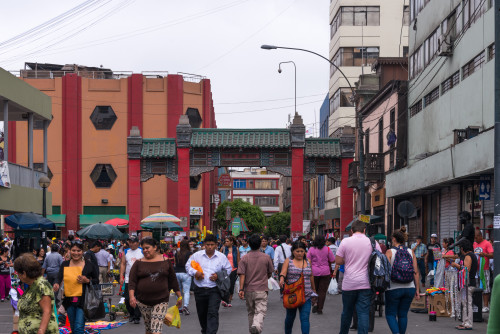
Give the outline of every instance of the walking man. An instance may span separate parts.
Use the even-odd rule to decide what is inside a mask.
[[[275,254],[273,247],[269,246],[268,243],[268,238],[264,236],[263,236],[261,240],[261,244],[260,251],[268,255],[272,259],[270,260],[274,260],[274,252]]]
[[[110,254],[105,250],[103,249],[102,245],[99,241],[95,241],[95,245],[98,246],[99,251],[95,254],[97,261],[99,270],[99,282],[100,284],[107,283],[108,279],[108,274],[110,271],[110,262],[109,258]]]
[[[125,304],[129,314],[129,322],[133,322],[136,324],[140,324],[140,312],[139,307],[135,307],[135,308],[130,305],[130,299],[128,286],[129,280],[129,276],[131,268],[135,261],[143,258],[144,256],[140,247],[139,249],[139,240],[137,236],[134,235],[130,236],[128,241],[130,248],[125,249],[125,253],[124,257],[121,262],[120,269],[120,285],[123,285],[125,282],[124,294],[125,300]]]
[[[421,282],[425,288],[425,279],[427,275],[426,269],[427,247],[422,243],[423,237],[421,236],[417,236],[416,241],[417,242],[413,244],[412,243],[411,248],[416,257],[417,261],[417,263],[420,273]]]
[[[268,291],[268,280],[271,276],[274,268],[271,259],[265,254],[259,251],[261,243],[260,237],[254,233],[248,240],[251,250],[245,257],[241,258],[238,268],[238,272],[240,279],[240,284],[239,297],[246,300],[246,304],[248,313],[249,325],[249,333],[254,334],[261,333],[263,328],[263,322],[267,311]]]
[[[51,252],[47,254],[44,260],[42,267],[42,274],[47,274],[47,281],[52,285],[53,285],[58,275],[60,267],[63,261],[62,256],[58,252],[60,247],[56,244],[51,244]]]
[[[186,272],[190,275],[194,277],[194,294],[197,312],[202,334],[213,334],[217,333],[219,325],[219,309],[221,302],[221,295],[216,284],[218,271],[225,270],[228,276],[232,270],[232,266],[225,255],[216,250],[217,244],[217,237],[212,234],[208,234],[204,240],[204,249],[193,254],[186,263]],[[195,261],[203,271],[198,271],[192,267],[192,261]]]
[[[352,236],[342,241],[337,251],[335,260],[337,265],[344,265],[344,280],[342,290],[342,295],[343,309],[341,319],[340,334],[348,334],[354,309],[356,309],[358,317],[358,334],[367,334],[369,327],[369,315],[372,296],[372,292],[369,280],[369,262],[372,251],[372,247],[370,239],[365,234],[366,224],[357,219],[352,225]],[[376,242],[376,247],[380,252],[380,246]]]
[[[279,274],[281,273],[281,269],[286,259],[287,258],[291,256],[291,245],[287,244],[287,238],[284,234],[279,237],[279,240],[281,244],[276,248],[274,258],[274,267],[275,271]]]

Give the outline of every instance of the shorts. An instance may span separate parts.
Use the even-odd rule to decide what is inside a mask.
[[[481,280],[478,272],[478,278],[476,278],[477,286],[477,287],[481,287],[483,289],[483,293],[486,294],[490,294],[491,292],[490,279],[491,275],[490,274],[490,270],[488,269],[489,270],[484,270],[485,280],[485,286],[481,286]]]

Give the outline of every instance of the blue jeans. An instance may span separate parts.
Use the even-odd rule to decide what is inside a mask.
[[[372,295],[373,293],[371,289],[362,289],[358,290],[351,290],[349,291],[343,290],[342,295],[343,309],[341,319],[340,334],[345,334],[349,333],[349,329],[353,315],[354,308],[356,308],[358,319],[358,334],[367,334],[369,329],[369,317]]]
[[[423,259],[417,259],[417,264],[420,272],[420,276],[422,284],[425,284],[426,274],[425,259],[421,258]]]
[[[286,309],[285,328],[285,334],[292,334],[293,325],[296,315],[298,308],[300,318],[302,334],[309,334],[310,326],[309,318],[311,310],[311,299],[308,299],[303,305],[295,309]]]
[[[85,320],[84,316],[84,312],[82,308],[75,306],[69,306],[66,311],[68,318],[69,318],[71,330],[73,334],[84,334]]]
[[[189,306],[190,296],[190,289],[192,278],[189,274],[185,273],[176,273],[176,275],[180,290],[183,295],[183,304],[184,308]]]
[[[386,320],[390,329],[393,334],[405,334],[407,326],[408,321],[408,317],[407,317],[410,306],[415,295],[416,289],[414,288],[398,288],[400,289],[389,290],[385,292],[386,302]]]

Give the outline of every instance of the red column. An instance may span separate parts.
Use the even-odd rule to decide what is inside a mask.
[[[142,218],[142,201],[141,192],[140,169],[140,159],[128,159],[127,170],[127,176],[128,180],[127,185],[127,210],[129,217],[129,231],[136,231],[140,229],[140,223]],[[142,74],[134,74],[128,78],[128,130],[129,132],[133,125],[139,128],[141,135],[143,134],[143,78]]]
[[[62,79],[63,92],[62,95],[62,121],[63,125],[62,134],[62,148],[63,162],[63,197],[62,210],[66,215],[66,222],[65,235],[69,229],[76,231],[79,229],[78,222],[78,217],[82,209],[82,196],[81,191],[82,177],[81,162],[82,154],[81,147],[82,143],[81,138],[82,125],[81,108],[81,78],[76,74],[67,74]]]
[[[8,128],[8,157],[8,161],[14,163],[16,163],[16,121],[9,121]]]
[[[184,227],[184,231],[189,231],[190,195],[190,163],[189,159],[190,155],[190,148],[177,148],[178,172],[177,193],[174,194],[178,198],[177,217],[185,217],[188,219],[188,223],[186,227]]]
[[[183,77],[180,75],[168,75],[167,80],[167,138],[176,138],[176,127],[179,122],[179,118],[183,113]],[[178,217],[184,216],[177,211],[180,205],[179,200],[179,184],[167,178],[167,212]],[[188,186],[187,191],[189,197],[189,167],[187,168],[188,181]],[[189,199],[188,202],[188,214],[185,216],[189,219]],[[180,164],[178,167],[180,174]]]
[[[340,204],[340,235],[344,234],[345,229],[350,222],[353,218],[353,189],[347,186],[349,165],[353,160],[352,158],[341,159],[341,181]]]
[[[213,176],[212,172],[202,173],[202,205],[204,209],[203,214],[203,225],[210,229],[211,207],[210,199],[211,191],[211,179]],[[203,124],[203,128],[212,128],[211,101],[211,85],[209,79],[203,79],[202,82],[202,86],[203,94],[202,98],[203,104],[202,112]]]
[[[303,190],[303,185],[304,177],[303,179],[304,169],[304,148],[292,148],[292,169],[291,192],[291,232],[297,232],[302,233],[303,223],[303,197],[304,195]]]

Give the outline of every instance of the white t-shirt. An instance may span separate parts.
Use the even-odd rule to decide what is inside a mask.
[[[128,249],[128,250],[125,255],[126,264],[125,277],[125,283],[129,283],[129,275],[131,268],[135,261],[143,258],[144,257],[142,251],[142,249],[138,248],[136,250]]]
[[[328,246],[332,252],[335,257],[338,247],[334,244],[330,244],[332,245]],[[335,262],[331,264],[332,271],[333,270],[335,270]]]

